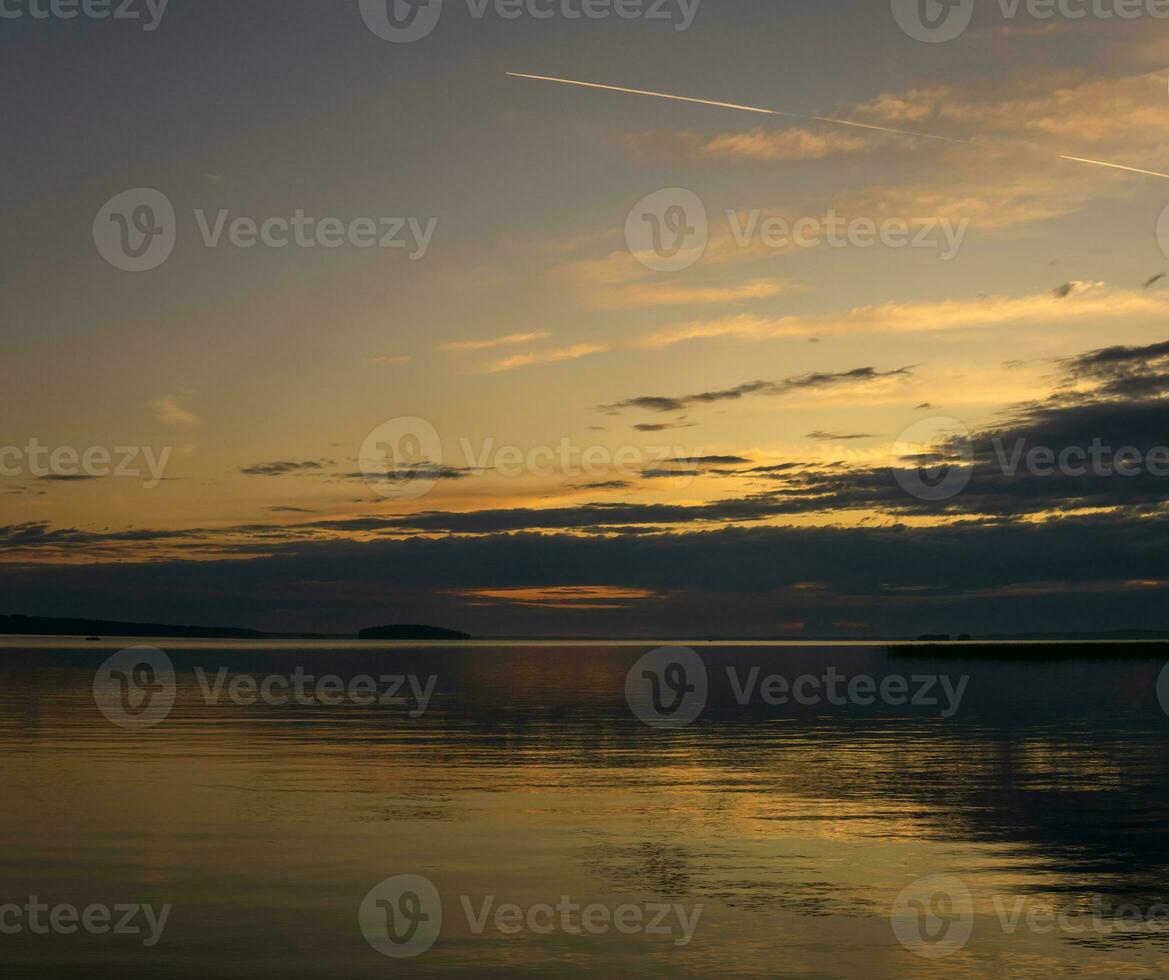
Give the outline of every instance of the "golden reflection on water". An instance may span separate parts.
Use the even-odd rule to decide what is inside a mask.
[[[1159,934],[1076,937],[1000,927],[994,900],[1065,906],[1102,893],[1152,901],[1169,865],[1162,829],[1169,784],[1164,743],[1169,725],[1151,693],[1160,664],[1138,660],[1075,662],[1059,672],[1035,663],[935,663],[928,669],[971,674],[969,699],[954,719],[916,711],[746,708],[716,695],[700,723],[679,731],[649,730],[623,703],[624,674],[643,650],[602,648],[447,650],[248,650],[207,646],[175,653],[180,688],[175,711],[160,725],[143,733],[118,729],[96,711],[91,692],[94,668],[109,651],[20,649],[9,641],[0,652],[0,744],[6,805],[0,812],[4,901],[173,903],[165,940],[151,950],[126,937],[0,935],[0,951],[17,975],[288,977],[417,975],[961,977],[1148,976],[1169,970],[1168,947]],[[428,712],[413,720],[402,707],[206,705],[190,667],[223,664],[259,675],[300,665],[319,673],[434,672],[440,679]],[[693,942],[678,948],[669,936],[475,935],[460,912],[460,895],[531,905],[570,896],[579,902],[679,902],[704,905]],[[376,883],[402,872],[428,876],[443,894],[443,934],[433,949],[413,961],[387,961],[367,945],[357,925],[357,906]],[[920,959],[897,942],[888,918],[893,899],[913,880],[933,874],[958,875],[974,896],[974,931],[968,946],[943,960]],[[877,651],[703,650],[712,668],[735,662],[794,672],[833,662],[846,672],[924,671],[920,657],[905,666]]]

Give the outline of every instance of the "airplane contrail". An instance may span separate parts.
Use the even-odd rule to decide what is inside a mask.
[[[789,112],[725,102],[688,97],[665,93],[555,77],[513,72],[506,72],[509,77],[557,83],[567,85],[623,93],[761,114],[817,121],[837,125],[946,142],[979,146],[986,145],[979,141],[879,126],[844,119]],[[1060,154],[1055,154],[1059,159],[1167,179],[1169,174],[1112,163]]]
[[[657,92],[537,75],[507,72],[510,77],[529,79],[658,98],[763,114],[813,120],[840,125],[901,135],[965,144],[974,144],[978,141],[891,128],[836,118],[810,115],[681,96]]]
[[[1086,164],[1104,167],[1146,175],[1169,179],[1169,174],[1136,168],[1118,164],[1064,155],[1060,155],[1060,159],[1068,160]]]

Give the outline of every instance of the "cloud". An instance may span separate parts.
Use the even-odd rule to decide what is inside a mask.
[[[966,490],[937,503],[917,499],[898,486],[894,470],[930,463],[934,455],[920,452],[884,464],[783,461],[751,466],[748,454],[674,456],[669,474],[762,483],[767,489],[698,503],[659,503],[622,500],[545,508],[520,507],[318,518],[294,525],[248,524],[225,528],[86,530],[33,522],[0,527],[0,550],[18,562],[0,565],[0,583],[12,609],[46,594],[73,608],[100,606],[104,615],[120,615],[102,604],[119,595],[145,596],[169,618],[189,620],[184,611],[214,609],[214,618],[249,624],[262,608],[286,616],[290,597],[310,581],[319,600],[312,607],[328,619],[355,615],[373,622],[388,596],[435,621],[461,623],[459,597],[476,610],[500,609],[499,632],[522,632],[520,612],[594,607],[588,628],[612,631],[709,628],[710,616],[730,616],[728,632],[752,632],[758,624],[792,621],[841,622],[840,608],[849,609],[848,621],[919,632],[950,629],[945,620],[978,612],[1004,630],[1162,625],[1169,586],[1169,478],[1146,471],[1132,477],[1034,473],[1004,469],[995,443],[1024,450],[1101,444],[1145,449],[1165,444],[1169,425],[1169,342],[1093,349],[1058,362],[1059,381],[1047,398],[1019,405],[971,433],[973,465]],[[599,616],[633,606],[638,618],[626,621]],[[656,620],[637,594],[652,593]],[[625,489],[615,481],[587,487]]]
[[[1046,73],[1030,65],[1026,72],[998,79],[992,88],[969,86],[917,86],[884,93],[869,102],[841,105],[831,114],[867,123],[919,129],[976,140],[977,146],[902,140],[911,170],[894,180],[852,182],[849,189],[825,193],[821,200],[805,199],[800,212],[773,200],[740,201],[743,211],[754,211],[760,223],[770,219],[816,221],[830,210],[846,219],[862,217],[875,222],[940,220],[984,238],[1015,236],[1027,226],[1077,213],[1102,200],[1134,201],[1151,186],[1147,178],[1059,158],[1073,155],[1160,171],[1169,137],[1169,118],[1162,110],[1164,81],[1154,75]],[[777,128],[707,136],[695,132],[635,134],[625,142],[639,154],[690,162],[760,161],[781,162],[885,145],[884,138],[848,131]],[[644,308],[670,304],[685,291],[672,284],[648,282],[645,269],[624,248],[613,248],[620,236],[595,234],[549,250],[556,258],[555,273],[582,292],[586,301],[605,309]],[[783,253],[754,236],[748,245],[736,240],[728,221],[713,221],[701,268],[711,270],[730,264],[758,262]],[[734,302],[713,297],[720,286],[695,287],[695,302]],[[603,243],[611,247],[605,255],[586,254]]]
[[[313,542],[296,541],[266,557],[77,564],[0,566],[0,586],[13,610],[35,610],[49,594],[64,609],[128,619],[144,598],[161,619],[289,628],[290,597],[312,595],[294,629],[351,630],[380,620],[388,603],[411,609],[419,619],[468,629],[480,636],[580,630],[594,635],[771,634],[777,622],[807,622],[810,633],[843,618],[871,623],[879,636],[958,631],[954,623],[993,622],[1000,631],[1163,626],[1169,563],[1169,518],[1153,515],[1141,521],[1097,515],[1040,523],[1005,521],[926,527],[734,527],[666,534],[509,533],[484,536]],[[661,599],[637,604],[634,616],[615,610],[590,610],[580,622],[540,614],[541,602],[523,603],[521,590],[573,589],[561,597],[544,590],[530,598],[588,602],[585,588],[647,591]],[[0,529],[0,542],[68,534],[40,525]]]
[[[370,363],[379,366],[396,366],[403,365],[411,361],[412,357],[408,355],[402,356],[383,356],[370,359]]]
[[[645,479],[661,479],[683,477],[693,477],[710,474],[715,475],[736,474],[742,471],[728,470],[723,467],[729,467],[749,465],[753,461],[745,457],[732,455],[697,455],[693,457],[675,457],[661,460],[656,466],[643,470],[641,476]]]
[[[1091,290],[1097,288],[1101,288],[1106,285],[1101,282],[1089,282],[1076,280],[1072,280],[1060,286],[1053,290],[1053,295],[1058,299],[1063,299],[1073,295],[1077,295]]]
[[[722,304],[772,298],[798,290],[796,286],[768,279],[755,279],[747,282],[725,286],[686,286],[671,282],[658,282],[638,283],[602,290],[589,297],[594,306],[607,309],[634,309],[678,305]]]
[[[634,430],[643,433],[658,433],[672,430],[688,428],[692,428],[696,425],[694,423],[682,420],[672,423],[644,423],[633,425]]]
[[[480,601],[486,600],[514,605],[548,608],[587,610],[616,609],[658,597],[654,590],[625,588],[603,585],[588,585],[584,586],[566,586],[460,590],[456,593]]]
[[[518,333],[485,340],[448,342],[440,345],[438,349],[447,352],[473,352],[538,341],[549,338],[552,334],[548,331],[539,331],[526,333]]]
[[[1169,341],[1142,346],[1114,346],[1091,351],[1065,359],[1061,363],[1070,375],[1077,377],[1092,377],[1109,379],[1147,370],[1150,366],[1163,364],[1169,356]]]
[[[673,463],[704,466],[715,465],[729,465],[748,464],[753,461],[745,457],[734,455],[707,455],[708,456],[682,457],[676,457],[661,461],[665,463]]]
[[[659,412],[675,412],[695,405],[737,400],[750,395],[780,396],[796,391],[875,381],[879,379],[908,376],[913,372],[907,367],[881,373],[871,366],[841,372],[829,373],[819,372],[791,377],[782,381],[753,381],[728,389],[709,391],[677,397],[639,396],[609,406],[601,406],[599,410],[612,413],[631,408]]]
[[[1011,78],[998,93],[941,85],[911,88],[899,93],[887,93],[853,108],[854,118],[890,125],[935,121],[961,125],[963,136],[988,135],[1033,141],[1037,138],[1059,139],[1065,153],[1068,139],[1099,146],[1115,142],[1128,147],[1131,154],[1162,143],[1169,138],[1169,122],[1152,96],[1165,86],[1155,75],[1102,76],[1099,72],[1083,72],[1077,79],[1032,73]]]
[[[859,434],[844,434],[828,432],[817,430],[807,435],[807,438],[822,441],[851,441],[875,438],[872,434],[863,433]]]
[[[577,491],[620,490],[628,489],[633,485],[629,481],[623,480],[606,480],[579,484],[570,484],[569,489]]]
[[[178,396],[174,395],[164,395],[155,399],[151,404],[157,419],[164,424],[173,428],[184,429],[196,428],[202,424],[199,418],[180,404]]]
[[[239,596],[288,595],[305,582],[334,581],[357,596],[390,588],[425,604],[428,591],[611,586],[687,593],[688,601],[715,611],[743,590],[759,597],[751,615],[793,614],[824,597],[837,621],[842,605],[858,612],[849,619],[892,623],[901,609],[922,617],[943,602],[1015,602],[1006,611],[1049,609],[1036,597],[1074,595],[1079,603],[1100,596],[1096,623],[1124,622],[1119,609],[1162,615],[1169,581],[1169,478],[1146,470],[1131,477],[1035,473],[1004,467],[1001,457],[1043,446],[1057,454],[1065,447],[1102,445],[1146,450],[1166,444],[1169,427],[1169,341],[1140,346],[1120,345],[1089,350],[1056,362],[1060,374],[1048,397],[1014,406],[992,422],[971,427],[972,465],[968,487],[946,501],[920,501],[897,484],[896,471],[930,464],[946,454],[947,445],[878,462],[865,455],[831,463],[787,460],[752,465],[751,454],[674,455],[660,466],[664,475],[733,482],[735,494],[696,503],[619,500],[572,505],[324,517],[290,525],[260,523],[208,528],[89,530],[33,522],[0,527],[0,549],[20,563],[20,576],[9,572],[10,603],[33,587],[67,597],[70,582],[87,581],[76,595],[109,596],[112,580],[132,588],[141,567],[143,594],[185,595],[196,583],[222,607]],[[800,375],[796,383],[814,386],[839,375]],[[597,481],[584,489],[625,489],[624,481]],[[432,477],[434,469],[403,474],[402,479]],[[1079,615],[1083,608],[1069,603],[1058,610]],[[197,560],[209,557],[217,558],[207,573]],[[1131,596],[1152,592],[1146,606]],[[813,596],[807,582],[824,584]]]
[[[826,129],[817,131],[794,128],[769,130],[757,128],[746,131],[707,135],[689,131],[659,131],[626,135],[622,140],[639,159],[664,159],[677,162],[783,162],[817,160],[830,156],[860,152],[872,145],[864,138],[856,134]]]
[[[482,471],[472,468],[460,468],[426,462],[399,466],[382,474],[369,474],[362,472],[343,473],[337,476],[342,480],[347,481],[371,483],[387,483],[392,484],[427,481],[460,480],[480,475]]]
[[[238,468],[240,473],[249,476],[255,476],[272,477],[322,471],[327,465],[333,465],[333,460],[311,460],[307,461],[281,461],[257,463]]]
[[[499,373],[539,364],[557,363],[577,359],[599,353],[609,352],[612,348],[606,344],[597,344],[581,343],[569,347],[516,355],[485,364],[482,370],[488,373]]]
[[[712,320],[683,323],[641,337],[635,344],[644,349],[659,349],[685,342],[723,338],[753,341],[826,334],[903,333],[958,330],[1035,323],[1056,323],[1092,319],[1105,321],[1135,317],[1163,317],[1169,314],[1169,294],[1095,287],[1090,289],[1072,290],[1063,298],[1047,292],[1016,297],[995,296],[921,303],[890,302],[853,308],[844,314],[768,318],[752,314],[741,314]]]

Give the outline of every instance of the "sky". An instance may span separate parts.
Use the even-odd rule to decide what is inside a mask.
[[[6,365],[0,445],[0,572],[6,612],[342,632],[385,622],[429,622],[482,635],[869,636],[1165,627],[1168,468],[1157,464],[1169,436],[1169,260],[1169,179],[1066,158],[1169,172],[1169,24],[1152,5],[1138,17],[1035,17],[1026,5],[979,4],[966,30],[933,44],[902,27],[913,3],[692,1],[582,8],[582,2],[444,0],[397,34],[379,0],[130,3],[123,18],[33,16],[47,0],[6,0],[0,19],[3,89],[0,351]],[[795,113],[779,116],[509,76],[512,71]],[[1074,464],[1096,444],[1101,465],[1082,475]],[[1115,452],[1132,447],[1136,463],[1117,473]]]

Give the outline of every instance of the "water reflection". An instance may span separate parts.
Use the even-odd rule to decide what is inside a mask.
[[[162,723],[146,731],[121,730],[98,711],[91,694],[95,670],[117,645],[6,642],[0,649],[0,739],[7,804],[0,819],[5,902],[33,895],[70,903],[133,901],[175,905],[164,940],[151,950],[116,936],[1,936],[5,958],[21,976],[290,976],[378,976],[405,966],[412,975],[841,976],[1146,975],[1168,967],[1164,932],[1124,929],[1079,934],[1003,928],[995,906],[1019,897],[1051,907],[1088,907],[1102,897],[1149,907],[1169,898],[1169,850],[1162,829],[1169,802],[1169,720],[1155,698],[1161,659],[957,660],[894,656],[879,648],[701,648],[709,677],[708,701],[694,725],[670,732],[647,727],[625,701],[625,676],[646,647],[451,648],[164,645],[178,675],[175,708]],[[684,948],[653,935],[476,934],[461,913],[461,895],[529,905],[568,896],[594,902],[690,902],[705,906],[693,942]],[[207,704],[195,668],[261,677],[271,674],[437,677],[432,696],[420,718],[401,705]],[[742,705],[735,692],[754,667],[760,676],[855,675],[969,679],[951,718],[937,704],[769,704],[757,693]],[[357,925],[357,906],[378,881],[400,873],[425,875],[443,894],[443,930],[434,948],[413,961],[387,961],[367,945]],[[941,962],[916,957],[898,942],[888,922],[892,899],[917,877],[959,875],[974,895],[976,920],[970,944]]]

